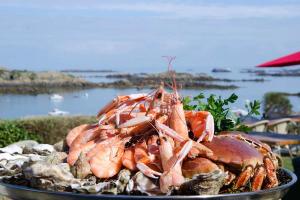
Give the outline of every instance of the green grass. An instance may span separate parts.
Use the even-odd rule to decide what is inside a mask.
[[[22,140],[33,140],[40,141],[40,137],[36,134],[28,131],[22,127],[18,124],[11,121],[7,121],[3,122],[0,122],[0,147],[3,147],[15,142]]]
[[[294,171],[294,169],[292,163],[292,159],[289,157],[282,157],[282,161],[283,167],[292,171]]]
[[[45,143],[53,144],[65,138],[68,132],[73,128],[81,124],[90,123],[95,123],[97,119],[93,116],[57,116],[54,117],[50,116],[43,117],[38,117],[22,119],[14,120],[0,120],[0,136],[3,135],[10,139],[5,142],[5,145],[24,139],[38,139],[40,142]],[[8,126],[10,127],[2,130],[1,127],[6,127]],[[14,135],[20,135],[17,137]]]

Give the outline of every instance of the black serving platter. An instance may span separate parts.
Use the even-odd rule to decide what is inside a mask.
[[[270,189],[257,191],[258,192],[247,192],[231,194],[205,195],[199,196],[142,196],[120,195],[114,195],[98,194],[100,195],[92,194],[83,194],[67,192],[55,192],[35,189],[27,187],[9,184],[4,183],[0,181],[0,194],[12,199],[17,200],[80,200],[105,200],[112,199],[127,200],[131,199],[160,200],[165,200],[169,199],[176,200],[206,199],[213,200],[232,200],[234,199],[239,200],[262,199],[266,200],[271,199],[280,199],[285,196],[285,195],[291,187],[297,180],[296,175],[292,172],[286,169],[282,169],[286,176],[290,177],[290,181],[287,183]]]

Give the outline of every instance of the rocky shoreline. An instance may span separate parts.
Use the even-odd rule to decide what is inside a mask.
[[[255,69],[246,69],[239,71],[242,73],[246,73],[255,74],[256,76],[265,77],[299,77],[300,75],[300,69],[283,69],[277,70],[279,69],[273,70]]]
[[[121,89],[130,88],[144,89],[145,88],[150,89],[158,87],[162,82],[167,85],[171,85],[171,80],[170,73],[166,72],[162,73],[138,73],[134,74],[126,73],[111,73],[101,76],[111,81],[105,82],[90,82],[81,77],[76,76],[69,74],[66,72],[36,72],[16,70],[12,70],[0,69],[0,94],[33,94],[52,93],[78,90],[94,88],[117,88]],[[238,88],[238,86],[233,84],[227,84],[229,83],[250,81],[259,82],[266,81],[263,79],[243,79],[239,80],[229,79],[221,79],[203,74],[177,73],[175,75],[176,82],[179,88],[186,89],[207,89],[232,90]]]
[[[12,82],[14,83],[0,83],[0,94],[30,94],[34,95],[39,94],[48,94],[61,92],[68,91],[73,91],[77,90],[95,88],[99,86],[98,84],[87,82],[55,82],[51,83],[47,82],[39,82],[23,83],[25,82],[16,83]]]
[[[24,70],[16,70],[0,69],[0,94],[33,94],[52,93],[60,91],[65,91],[83,89],[98,87],[98,84],[92,83],[71,75],[58,72],[53,72],[49,71],[43,72],[35,72]]]
[[[141,89],[146,88],[155,88],[163,82],[167,85],[171,85],[171,78],[169,72],[163,73],[139,73],[135,74],[125,73],[117,73],[106,75],[105,78],[114,80],[113,82],[105,83],[101,83],[101,87],[112,87],[125,88],[129,88],[133,87]],[[178,86],[184,89],[219,89],[224,90],[228,89],[230,90],[238,88],[238,86],[232,84],[228,85],[223,83],[231,82],[229,83],[238,82],[263,82],[266,80],[261,78],[253,79],[242,79],[238,80],[232,79],[225,79],[217,78],[201,73],[195,74],[187,73],[183,73],[177,72],[175,75],[175,79]]]
[[[147,88],[154,88],[158,86],[163,82],[168,83],[170,82],[170,77],[168,73],[150,74],[110,74],[105,77],[109,79],[115,79],[111,82],[105,82],[93,83],[69,74],[58,72],[36,72],[16,70],[0,70],[0,93],[5,94],[33,94],[50,93],[95,88],[136,88],[140,89]],[[187,89],[191,88],[196,89],[234,89],[238,87],[234,85],[224,85],[212,83],[207,83],[217,79],[204,75],[199,75],[195,76],[187,73],[176,73],[176,80],[179,86]]]

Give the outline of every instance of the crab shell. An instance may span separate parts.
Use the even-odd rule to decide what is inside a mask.
[[[261,153],[272,153],[271,147],[265,143],[264,143],[252,136],[239,131],[224,131],[219,134],[221,135],[233,137],[237,137],[235,138],[245,141],[249,143],[251,143],[258,148]]]
[[[204,145],[213,151],[213,155],[207,156],[205,158],[214,162],[213,164],[206,160],[200,159],[188,160],[183,163],[183,172],[189,172],[187,173],[183,173],[189,176],[203,172],[203,170],[211,169],[215,169],[215,164],[224,165],[227,170],[234,173],[239,176],[234,180],[234,190],[245,186],[251,180],[251,190],[260,190],[264,184],[266,188],[270,188],[278,185],[278,181],[276,175],[276,170],[277,168],[272,159],[267,150],[262,151],[256,146],[260,147],[259,141],[255,141],[248,137],[244,137],[241,135],[229,134],[227,135],[223,135],[215,136],[211,142],[203,142]],[[186,169],[190,169],[189,171]]]
[[[214,139],[210,142],[204,142],[203,144],[207,147],[213,151],[213,155],[208,158],[214,161],[219,162],[230,165],[230,166],[239,171],[243,171],[246,166],[252,166],[253,168],[257,165],[259,165],[263,164],[263,155],[255,148],[249,145],[243,141],[232,137],[230,137],[219,135],[221,136],[214,137]]]

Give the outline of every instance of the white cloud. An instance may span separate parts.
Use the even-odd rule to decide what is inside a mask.
[[[117,53],[124,53],[128,52],[134,48],[135,46],[133,43],[129,42],[114,41],[106,40],[86,40],[82,41],[74,41],[64,42],[60,45],[56,47],[59,50],[65,53],[86,54],[92,53],[93,54],[109,55]]]
[[[296,17],[300,16],[300,6],[286,5],[287,6],[277,5],[263,5],[265,6],[257,5],[227,5],[193,4],[195,5],[187,4],[158,3],[147,4],[145,3],[138,4],[108,4],[98,5],[97,9],[103,10],[118,11],[145,12],[152,12],[166,17],[175,18],[200,19],[203,18],[223,19],[246,18],[254,18],[269,17],[274,18],[292,17]]]
[[[157,16],[169,18],[190,19],[228,19],[261,18],[275,18],[300,17],[300,4],[266,4],[261,5],[259,4],[253,4],[249,5],[245,4],[229,4],[201,3],[177,3],[173,1],[165,2],[155,1],[141,2],[143,1],[133,2],[135,1],[127,2],[103,3],[103,1],[75,1],[71,3],[64,3],[60,1],[53,1],[49,2],[45,1],[38,1],[32,0],[23,5],[21,1],[10,1],[4,5],[12,7],[28,7],[36,9],[40,8],[41,9],[65,10],[75,10],[82,11],[87,10],[103,12],[103,11],[130,12],[128,15],[137,12],[143,13],[146,12],[151,16]]]

